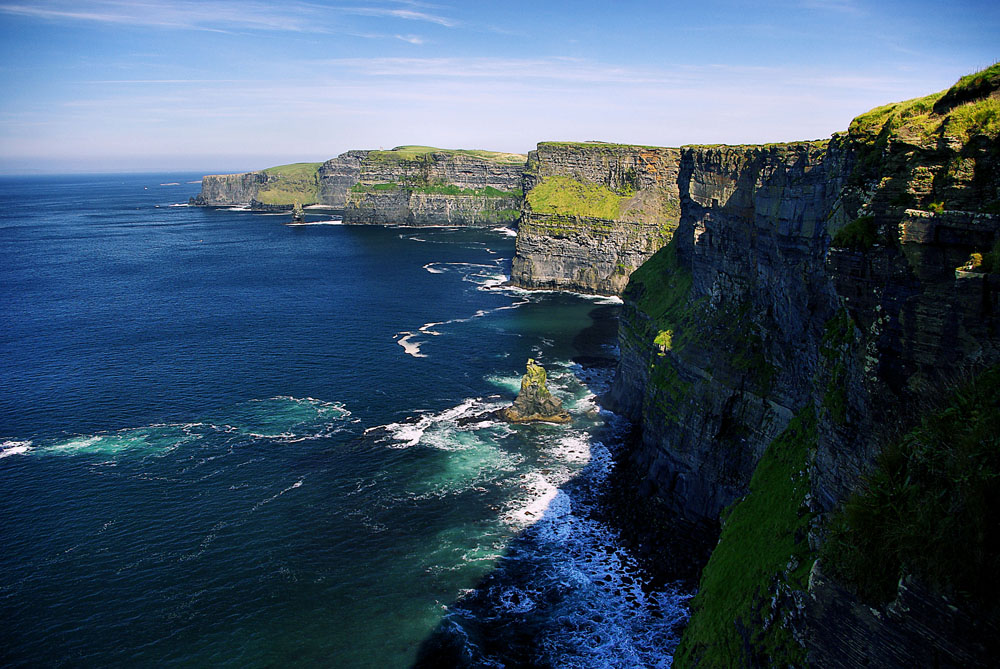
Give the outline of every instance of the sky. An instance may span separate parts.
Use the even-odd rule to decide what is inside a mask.
[[[852,118],[876,106],[945,89],[960,77],[1000,60],[1000,1],[796,0],[656,2],[535,0],[272,2],[213,0],[0,0],[0,174],[157,171],[242,171],[291,162],[326,160],[348,150],[414,144],[524,153],[546,140],[595,140],[665,146],[699,143],[758,143],[824,138],[845,129]]]

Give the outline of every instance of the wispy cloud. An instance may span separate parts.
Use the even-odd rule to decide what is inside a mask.
[[[386,7],[344,7],[340,9],[344,12],[363,16],[382,17],[388,17],[407,20],[423,21],[433,23],[447,27],[453,27],[457,25],[457,21],[440,15],[409,9]]]
[[[425,40],[421,37],[417,35],[404,35],[396,34],[394,37],[405,42],[416,45],[421,45],[425,43]]]
[[[346,16],[366,16],[386,20],[422,21],[448,27],[456,26],[456,22],[444,16],[416,9],[421,4],[388,1],[383,7],[337,7],[301,2],[288,2],[277,6],[262,2],[239,2],[231,0],[220,0],[159,2],[154,0],[86,0],[81,2],[65,0],[41,0],[37,2],[0,2],[0,14],[47,20],[100,23],[217,32],[228,32],[245,30],[308,33],[347,32]]]

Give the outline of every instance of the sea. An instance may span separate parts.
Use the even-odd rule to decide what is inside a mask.
[[[669,667],[690,592],[651,579],[600,511],[601,495],[628,426],[598,402],[613,376],[618,299],[505,288],[516,234],[509,228],[428,228],[342,225],[331,213],[310,211],[304,225],[288,225],[290,215],[188,206],[201,174],[0,177],[0,666],[296,666],[377,667],[440,666]],[[513,401],[529,357],[547,367],[550,388],[573,416],[570,424],[510,425],[492,414]]]

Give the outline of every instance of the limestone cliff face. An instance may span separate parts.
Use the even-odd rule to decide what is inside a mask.
[[[259,191],[268,181],[268,175],[262,171],[237,174],[225,175],[207,175],[202,178],[201,192],[194,199],[194,204],[201,206],[249,206]]]
[[[647,489],[669,500],[683,516],[693,519],[716,519],[723,508],[744,492],[759,456],[810,396],[817,352],[804,343],[816,338],[834,309],[831,291],[814,289],[829,283],[824,280],[825,224],[842,180],[835,156],[827,163],[827,143],[805,143],[766,147],[683,148],[679,176],[682,216],[671,245],[638,272],[626,293],[620,338],[621,362],[612,396],[621,411],[640,420],[644,446],[635,456],[648,473]],[[672,304],[660,304],[658,293],[672,293]],[[676,285],[662,285],[664,275],[673,275]]]
[[[521,185],[525,156],[487,151],[449,150],[406,146],[387,151],[354,150],[346,152],[322,164],[304,163],[233,175],[212,175],[204,177],[201,194],[191,201],[199,206],[243,206],[259,211],[288,210],[295,204],[319,204],[344,211],[344,221],[348,223],[431,225],[463,225],[512,223],[519,217],[522,202]]]
[[[537,151],[530,152],[524,178],[525,203],[519,222],[515,256],[512,262],[511,283],[525,288],[558,289],[614,295],[622,292],[632,271],[668,241],[677,222],[679,211],[677,181],[680,153],[673,149],[594,143],[547,143],[539,143]]]
[[[681,216],[670,243],[635,272],[625,292],[620,337],[621,360],[610,400],[640,424],[641,441],[630,456],[645,477],[641,490],[708,533],[724,515],[723,536],[705,571],[692,622],[676,658],[677,666],[713,663],[713,649],[725,648],[732,663],[754,666],[810,662],[818,666],[848,666],[843,657],[893,664],[950,653],[926,610],[937,609],[940,619],[957,624],[969,613],[948,614],[954,602],[909,580],[900,587],[897,602],[866,620],[870,608],[831,578],[806,579],[826,536],[826,522],[859,486],[885,444],[917,418],[912,408],[924,405],[962,372],[1000,362],[1000,275],[986,271],[959,271],[1000,250],[1000,150],[995,122],[970,107],[978,99],[991,108],[999,97],[995,86],[963,98],[945,95],[873,110],[830,141],[751,147],[685,147],[680,150],[676,175]],[[800,499],[785,518],[756,517],[790,474]],[[719,575],[736,565],[749,576],[746,595],[724,595]],[[973,649],[941,665],[984,662],[983,648]],[[789,541],[787,552],[758,564],[780,539]],[[770,541],[757,534],[771,522],[786,526]],[[919,645],[902,653],[900,640]]]
[[[416,225],[467,225],[509,223],[517,219],[522,199],[520,188],[525,156],[472,151],[425,150],[421,147],[400,147],[391,151],[349,152],[326,164],[321,173],[321,191],[330,194],[329,204],[344,207],[344,222]],[[344,188],[351,177],[354,183]]]

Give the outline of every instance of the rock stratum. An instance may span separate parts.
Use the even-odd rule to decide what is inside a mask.
[[[633,273],[624,294],[619,366],[609,401],[638,424],[639,438],[623,464],[637,474],[639,498],[661,509],[675,530],[702,535],[713,545],[674,666],[989,666],[996,656],[1000,613],[1000,528],[995,521],[1000,495],[1000,68],[994,66],[941,93],[872,110],[828,141],[758,146],[683,147],[678,154],[679,221],[669,243]]]

